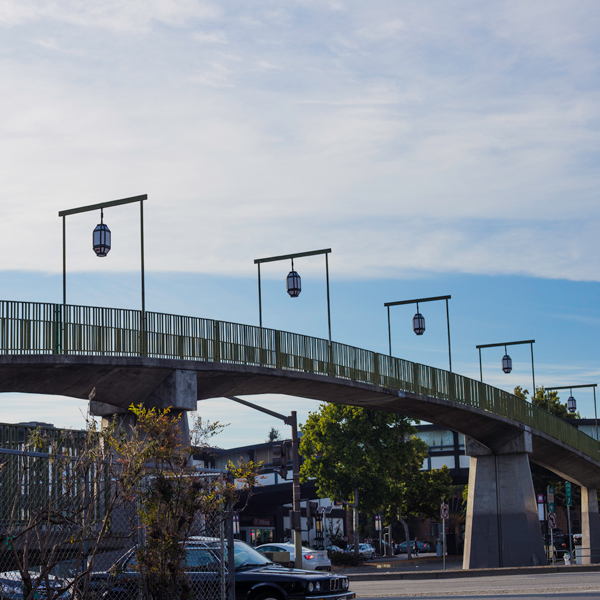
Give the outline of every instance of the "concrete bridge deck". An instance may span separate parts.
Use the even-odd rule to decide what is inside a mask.
[[[150,406],[172,406],[179,410],[194,410],[197,400],[223,396],[277,393],[394,412],[449,427],[468,436],[471,459],[465,567],[538,565],[544,558],[529,465],[530,459],[582,487],[583,546],[590,550],[590,562],[600,562],[600,522],[596,489],[600,482],[599,443],[557,417],[502,390],[453,373],[374,352],[303,335],[214,320],[120,309],[0,301],[0,391],[57,394],[86,399],[95,387],[94,412],[101,415],[123,413],[130,404],[143,402]]]

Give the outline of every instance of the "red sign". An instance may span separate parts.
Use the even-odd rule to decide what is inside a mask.
[[[552,529],[554,529],[556,526],[556,514],[552,512],[551,511],[548,515],[548,526]]]
[[[254,518],[253,521],[253,526],[256,527],[271,527],[272,523],[270,518]]]
[[[540,504],[544,504],[544,495],[542,494],[537,494],[537,503]]]
[[[444,519],[448,519],[449,517],[449,508],[448,504],[444,503],[441,506],[441,518]]]

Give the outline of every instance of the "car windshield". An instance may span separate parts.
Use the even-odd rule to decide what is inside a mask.
[[[242,541],[236,540],[234,544],[234,561],[236,570],[257,566],[270,565],[274,564],[262,554],[257,551]],[[209,543],[208,546],[214,549],[220,548],[219,547],[218,543]],[[226,557],[227,555],[227,547],[225,547]]]

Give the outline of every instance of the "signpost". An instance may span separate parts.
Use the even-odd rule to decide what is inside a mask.
[[[573,561],[573,544],[571,528],[570,510],[572,505],[572,491],[571,482],[567,481],[565,483],[565,489],[567,509],[568,525],[569,550],[571,561]]]
[[[380,553],[383,557],[384,554],[383,552],[382,537],[382,528],[381,515],[376,515],[375,518],[375,530],[380,533],[379,534],[379,543]]]
[[[326,523],[325,516],[331,512],[334,506],[330,505],[328,506],[319,506],[317,509],[317,513],[322,515],[322,521],[323,533],[324,545],[325,551],[327,548],[327,538]]]
[[[443,546],[442,550],[443,560],[443,570],[446,570],[446,521],[449,517],[449,506],[446,502],[442,502],[441,507],[440,513],[443,521]]]
[[[545,520],[544,507],[544,495],[542,494],[537,494],[538,514],[539,521],[543,521]]]
[[[555,556],[553,540],[553,530],[556,526],[556,517],[554,511],[554,491],[552,486],[547,486],[547,496],[548,518],[548,528],[550,531],[550,549],[552,560],[552,564],[555,565]]]

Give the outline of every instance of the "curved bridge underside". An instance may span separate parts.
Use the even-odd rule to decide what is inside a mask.
[[[143,402],[176,371],[195,372],[199,400],[236,395],[249,395],[273,393],[357,406],[396,413],[427,421],[461,432],[495,452],[509,444],[525,431],[530,431],[534,439],[530,460],[547,468],[561,476],[587,488],[600,486],[600,461],[539,429],[480,407],[467,405],[453,400],[409,391],[402,391],[345,378],[278,368],[202,361],[137,357],[118,357],[71,355],[0,355],[0,392],[14,392],[52,394],[87,399],[95,387],[95,400],[126,410],[130,404]]]

